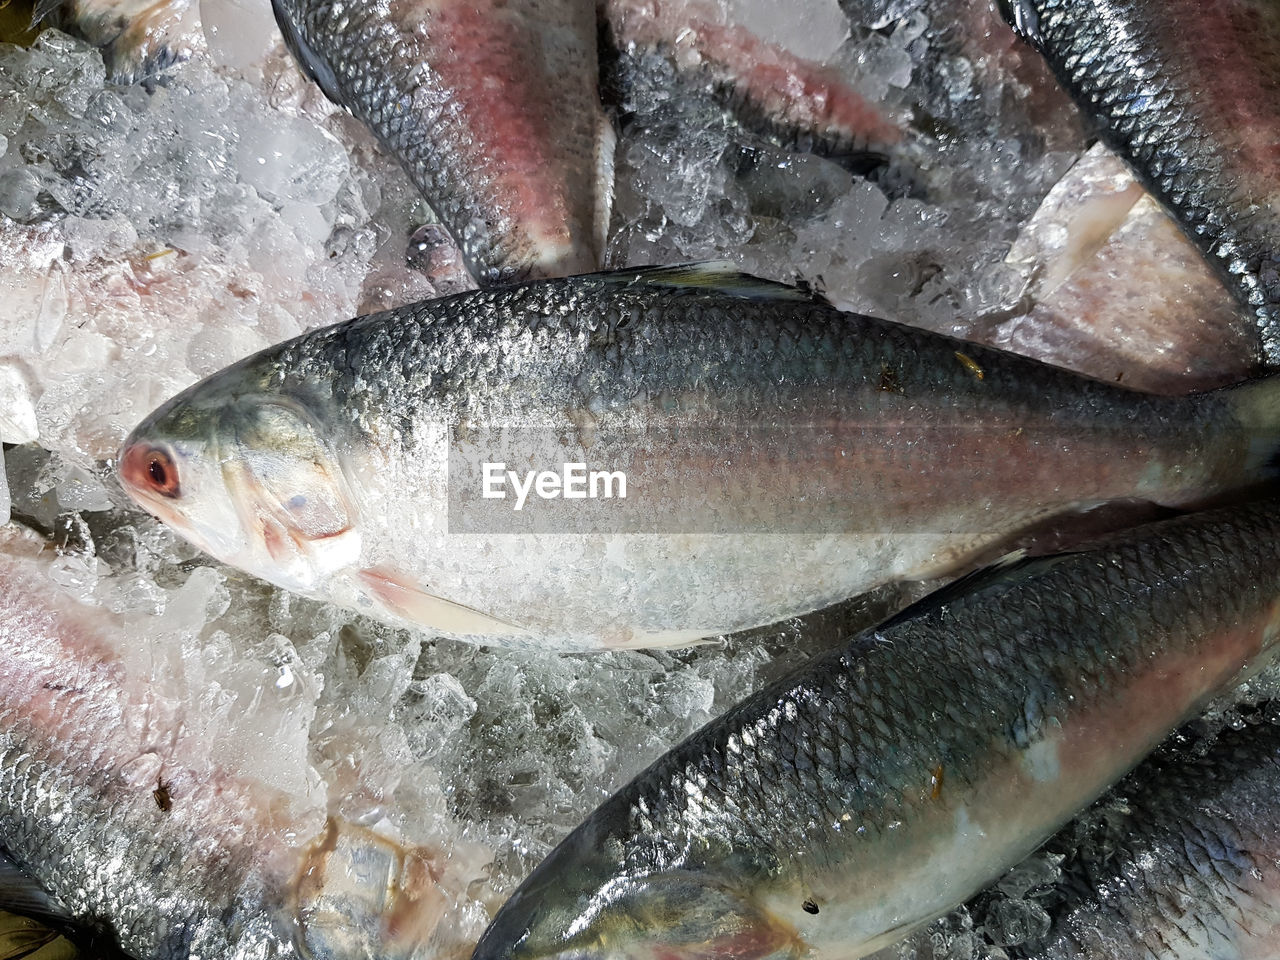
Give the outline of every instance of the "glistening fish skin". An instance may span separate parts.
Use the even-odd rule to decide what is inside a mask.
[[[198,759],[203,746],[156,685],[157,678],[129,670],[122,653],[137,637],[107,610],[86,608],[54,592],[40,547],[10,527],[0,529],[0,718],[0,846],[76,919],[110,928],[127,954],[145,960],[308,958],[312,960],[404,958],[430,934],[444,904],[420,848],[404,848],[361,827],[316,813],[293,817],[290,796],[234,770]]]
[[[1192,397],[1152,397],[928,332],[838,311],[791,288],[707,267],[634,271],[546,281],[428,301],[334,325],[264,351],[190,388],[145,419],[125,442],[119,467],[125,487],[139,503],[216,557],[279,585],[388,619],[491,642],[577,649],[682,644],[814,610],[892,580],[952,571],[995,542],[1053,513],[1121,497],[1181,506],[1270,477],[1280,415],[1275,379]],[[481,487],[478,475],[451,474],[455,439],[536,428],[548,443],[504,459],[539,467],[577,461],[630,473],[626,500],[554,501],[564,525],[514,533],[514,526],[456,533],[450,504]],[[631,527],[582,530],[571,523],[606,507],[633,519]],[[518,514],[507,499],[482,502],[511,521],[553,509],[543,501]]]
[[[1109,144],[1132,164],[1145,186],[1163,203],[1254,317],[1264,357],[1270,365],[1280,362],[1280,80],[1280,6],[1270,0],[1000,0],[1007,18],[1043,52],[1054,71]]]
[[[1273,960],[1280,951],[1280,725],[1264,723],[1223,732],[1206,756],[1194,760],[1159,758],[1144,763],[1116,793],[1123,798],[1123,813],[1114,809],[1107,814],[1108,835],[1116,838],[1101,845],[1107,856],[1089,854],[1071,866],[1077,892],[1057,914],[1047,945],[1027,955],[1035,960],[1202,960]]]
[[[665,755],[599,808],[539,865],[502,908],[478,944],[473,960],[533,960],[537,958],[658,958],[857,957],[867,955],[964,900],[1024,856],[1130,769],[1172,729],[1245,670],[1267,661],[1280,626],[1280,502],[1181,518],[1139,529],[1086,552],[1035,559],[962,581],[751,696]]]
[[[614,135],[599,103],[596,6],[592,0],[538,0],[514,4],[501,0],[380,0],[352,3],[323,0],[272,0],[277,19],[296,58],[330,98],[361,119],[400,162],[459,244],[469,268],[478,280],[578,273],[599,268],[611,201]]]

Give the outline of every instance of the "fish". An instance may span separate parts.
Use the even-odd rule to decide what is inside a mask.
[[[717,86],[732,87],[737,101],[765,127],[797,131],[838,153],[864,158],[895,147],[903,136],[896,122],[855,92],[833,71],[788,54],[725,22],[716,8],[689,2],[596,4],[595,0],[429,0],[386,0],[356,7],[319,0],[272,0],[284,40],[302,68],[332,100],[361,120],[402,166],[459,245],[469,271],[479,284],[585,273],[602,267],[613,200],[616,130],[601,101],[598,37],[602,15],[611,19],[613,43],[630,49],[675,48],[690,69],[707,73]]]
[[[999,0],[1003,16],[1040,52],[1106,143],[1131,165],[1143,186],[1165,206],[1251,316],[1265,361],[1273,367],[1280,359],[1280,164],[1276,149],[1280,139],[1280,61],[1275,52],[1280,41],[1280,8],[1267,0]]]
[[[600,14],[613,47],[633,54],[657,49],[667,53],[683,73],[709,81],[746,126],[774,137],[793,147],[845,160],[863,172],[873,173],[893,162],[906,163],[905,134],[901,118],[895,118],[851,88],[837,70],[800,57],[780,45],[769,43],[734,18],[738,12],[715,0],[603,0]],[[883,176],[906,177],[906,171],[890,169]]]
[[[1186,516],[1132,530],[1078,552],[1009,559],[945,588],[752,694],[653,763],[592,813],[517,887],[479,941],[472,960],[530,960],[547,957],[640,958],[864,957],[962,902],[1024,857],[1120,778],[1211,697],[1273,660],[1280,619],[1280,505],[1273,500]]]
[[[290,51],[328,97],[363,121],[401,164],[457,241],[470,272],[483,283],[537,273],[582,273],[599,267],[612,198],[614,131],[599,98],[596,12],[593,0],[553,0],[531,4],[489,0],[384,1],[353,6],[313,0],[273,0],[273,8]]]
[[[317,810],[226,761],[214,761],[191,723],[152,672],[129,658],[139,648],[138,624],[60,593],[48,575],[52,550],[14,525],[0,529],[0,640],[7,654],[0,675],[0,848],[38,883],[49,912],[102,929],[127,955],[155,960],[201,957],[406,957],[429,940],[450,901],[443,885],[441,859],[428,847],[400,843],[363,826]],[[12,904],[14,891],[6,883],[0,901]],[[206,690],[203,708],[216,701],[217,690]]]
[[[1280,954],[1280,810],[1275,801],[1280,784],[1280,726],[1266,720],[1223,731],[1204,756],[1155,756],[1144,763],[1105,806],[1104,835],[1084,847],[1066,871],[1067,900],[1054,911],[1055,920],[1046,943],[1027,953],[1035,960],[1124,960],[1139,956],[1159,960],[1199,960],[1206,957],[1268,958]]]
[[[117,460],[122,486],[138,504],[214,557],[293,592],[326,600],[398,624],[501,645],[580,650],[682,645],[818,609],[890,581],[954,574],[1005,538],[1055,514],[1131,497],[1177,508],[1262,482],[1274,473],[1277,381],[1265,379],[1216,393],[1173,398],[1142,394],[946,336],[837,310],[805,290],[752,277],[720,263],[612,272],[462,293],[340,323],[262,351],[191,387],[146,417],[127,437]],[[593,472],[590,496],[567,473],[530,492],[536,474],[572,466]]]
[[[190,57],[202,42],[198,21],[198,5],[188,0],[38,0],[35,6],[35,23],[54,23],[77,34],[101,50],[109,79],[113,82],[127,84],[153,79],[169,67]]]
[[[1119,158],[1098,143],[1054,186],[1014,242],[1006,261],[1028,270],[1030,277],[1025,295],[1031,308],[1001,325],[992,344],[1057,365],[1150,392],[1181,393],[1235,383],[1259,374],[1261,364],[1254,327],[1212,270],[1159,205],[1135,181]]]

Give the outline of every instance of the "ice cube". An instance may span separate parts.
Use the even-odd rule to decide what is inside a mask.
[[[24,444],[36,441],[38,434],[35,407],[28,379],[14,362],[0,362],[0,443]]]
[[[774,0],[727,0],[726,6],[729,22],[740,25],[765,40],[782,47],[798,57],[821,63],[827,60],[849,36],[849,22],[837,0],[818,0],[797,4],[781,4]]]
[[[998,946],[1016,946],[1042,938],[1048,933],[1051,924],[1050,917],[1041,905],[1032,899],[1002,899],[993,904],[987,915],[985,926],[993,942]]]
[[[277,202],[293,201],[313,205],[323,204],[333,199],[348,168],[347,153],[331,134],[306,119],[276,116],[249,115],[240,126],[240,139],[236,152],[237,168],[244,181],[252,185],[267,199]]]
[[[261,64],[281,36],[269,4],[242,0],[200,0],[200,18],[209,52],[214,61],[222,66],[240,70]]]
[[[100,478],[81,466],[70,464],[60,476],[56,489],[58,504],[68,510],[81,511],[105,511],[111,509],[112,502]]]
[[[0,172],[0,213],[18,222],[27,222],[39,215],[40,208],[37,202],[42,186],[40,178],[26,165]]]

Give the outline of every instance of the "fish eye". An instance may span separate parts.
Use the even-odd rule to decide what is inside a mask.
[[[170,455],[164,450],[153,448],[147,452],[146,469],[149,485],[155,492],[167,497],[177,497],[179,493],[178,471]]]
[[[147,491],[170,499],[177,498],[180,494],[179,470],[172,454],[164,448],[145,444],[134,444],[123,452],[120,468],[123,479],[137,489]]]

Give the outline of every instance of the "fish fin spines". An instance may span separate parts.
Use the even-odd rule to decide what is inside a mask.
[[[338,84],[337,78],[330,65],[321,58],[303,38],[289,14],[284,8],[283,0],[272,0],[272,9],[286,45],[299,65],[304,74],[317,84],[328,99],[340,106],[346,106],[345,99]]]
[[[752,300],[773,300],[807,302],[824,302],[821,297],[806,287],[795,286],[746,274],[730,260],[714,260],[659,267],[651,267],[600,274],[600,278],[625,285],[646,285],[688,289],[704,289]]]
[[[602,263],[604,259],[612,213],[615,190],[615,165],[617,145],[617,132],[610,117],[601,111],[598,118],[599,134],[597,142],[594,225],[597,262]]]
[[[385,565],[356,571],[356,579],[370,598],[380,604],[393,615],[419,626],[457,636],[485,635],[522,636],[527,633],[523,628],[478,610],[436,595],[423,588],[412,576],[394,568]]]

